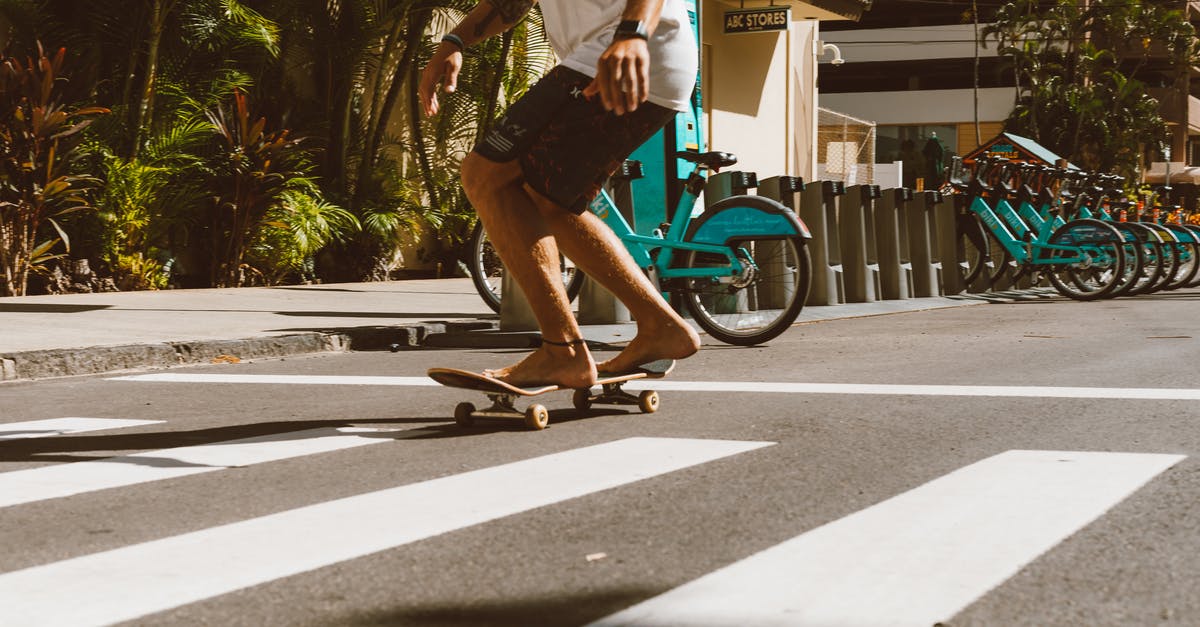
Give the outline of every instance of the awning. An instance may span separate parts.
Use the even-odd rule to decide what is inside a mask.
[[[1171,184],[1200,183],[1200,167],[1190,166],[1183,162],[1171,162],[1170,167],[1170,180]],[[1144,183],[1161,184],[1166,183],[1167,163],[1163,162],[1153,162],[1144,175]]]
[[[1010,133],[1005,132],[986,142],[978,148],[963,156],[963,161],[969,163],[982,156],[998,156],[1019,162],[1030,162],[1053,166],[1058,165],[1061,160],[1059,156],[1032,139]],[[1067,163],[1067,169],[1079,170],[1077,166]]]

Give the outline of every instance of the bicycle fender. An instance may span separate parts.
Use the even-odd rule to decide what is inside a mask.
[[[1194,232],[1179,225],[1169,224],[1163,226],[1175,235],[1177,240],[1182,243],[1195,243],[1198,241],[1195,236]]]
[[[806,242],[812,238],[810,231],[800,218],[791,210],[779,202],[764,197],[744,195],[726,198],[714,204],[691,223],[684,237],[685,241],[723,246],[731,240],[750,238],[774,238],[799,237]]]

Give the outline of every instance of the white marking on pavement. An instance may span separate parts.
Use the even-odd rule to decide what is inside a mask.
[[[602,620],[593,625],[686,626],[749,625],[899,625],[927,626],[947,620],[1186,456],[1142,454],[1038,451],[1009,451],[958,470],[915,489],[818,528]]]
[[[396,439],[392,431],[360,428],[322,428],[234,440],[211,444],[164,449],[92,461],[62,464],[4,473],[0,474],[0,507],[4,507],[101,490],[246,466],[390,441]],[[363,432],[376,434],[354,435]]]
[[[631,438],[351,497],[0,575],[0,601],[5,622],[17,625],[102,625],[128,620],[407,544],[448,532],[771,445],[766,442],[647,438]]]
[[[655,379],[628,382],[625,386],[630,389],[652,389],[660,391],[728,392],[802,394],[942,396],[1060,398],[1150,400],[1200,400],[1200,389],[1180,388],[1125,388],[1021,386],[922,385],[723,381],[684,381]],[[425,376],[339,376],[187,374],[183,373],[159,373],[111,378],[115,381],[190,383],[333,385],[412,386],[440,386]]]
[[[165,421],[153,420],[113,419],[97,418],[66,417],[33,421],[0,424],[0,440],[36,438],[93,431],[97,431],[161,423]]]
[[[115,381],[127,381],[181,383],[231,384],[351,385],[359,386],[439,386],[431,379],[424,376],[414,377],[392,376],[280,375],[193,374],[185,373],[156,373],[152,374],[115,377],[108,379]]]

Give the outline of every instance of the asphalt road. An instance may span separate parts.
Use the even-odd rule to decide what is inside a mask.
[[[551,408],[551,426],[537,433],[508,422],[461,429],[451,419],[455,403],[483,397],[421,382],[432,365],[479,369],[516,360],[515,351],[465,350],[357,353],[148,372],[149,378],[88,377],[0,384],[0,528],[0,624],[293,625],[532,625],[631,624],[1200,625],[1200,424],[1196,320],[1200,291],[1097,303],[1053,299],[804,324],[764,347],[739,348],[711,343],[660,384],[661,410],[648,416],[620,407],[577,417],[565,392],[540,399]],[[125,426],[110,422],[41,423],[60,418],[153,421]],[[100,430],[56,434],[56,423]]]

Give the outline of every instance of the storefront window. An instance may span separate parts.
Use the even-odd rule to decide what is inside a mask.
[[[944,151],[944,162],[949,163],[951,157],[956,154],[957,140],[957,128],[952,125],[881,125],[877,127],[876,162],[886,164],[902,162],[902,182],[905,187],[915,188],[917,178],[928,178],[925,163],[924,151],[930,140],[936,138]]]

